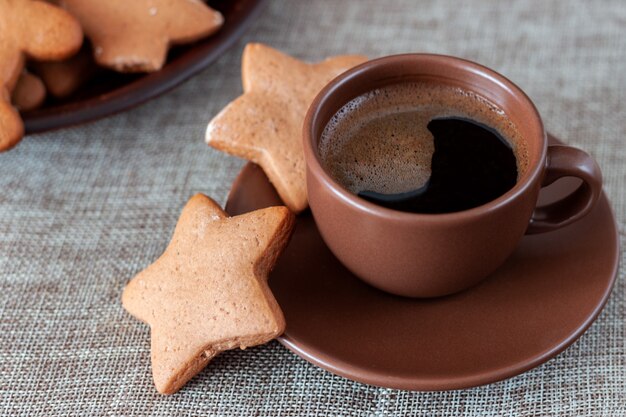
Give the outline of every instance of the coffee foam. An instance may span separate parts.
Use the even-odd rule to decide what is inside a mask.
[[[431,176],[431,162],[434,149],[434,138],[426,126],[431,119],[443,117],[459,117],[468,118],[496,129],[511,145],[516,156],[518,169],[518,179],[525,172],[528,158],[523,139],[515,126],[500,108],[477,94],[449,85],[420,82],[412,82],[392,85],[370,91],[348,102],[329,121],[321,136],[318,149],[323,167],[335,180],[354,193],[366,190],[389,194],[411,191],[425,184]]]

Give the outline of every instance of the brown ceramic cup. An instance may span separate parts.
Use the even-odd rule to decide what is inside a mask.
[[[372,60],[354,68],[331,81],[312,102],[303,126],[304,153],[306,162],[308,195],[311,210],[324,241],[340,261],[352,272],[366,282],[380,289],[394,294],[413,297],[429,297],[447,295],[475,285],[499,267],[513,251],[524,234],[548,232],[565,226],[581,218],[591,210],[601,191],[601,173],[596,163],[587,153],[569,146],[548,146],[544,126],[535,106],[523,91],[503,76],[481,65],[454,57],[424,54],[404,54]],[[414,214],[386,208],[364,200],[341,186],[322,168],[318,151],[318,141],[330,118],[347,102],[364,93],[383,86],[408,81],[427,81],[457,86],[480,95],[500,107],[515,125],[526,142],[528,165],[513,188],[500,197],[484,205],[463,211],[443,214]],[[582,178],[581,186],[563,199],[545,206],[537,206],[538,195],[541,188],[564,176]]]

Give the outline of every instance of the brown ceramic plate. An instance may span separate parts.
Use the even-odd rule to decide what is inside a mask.
[[[208,2],[213,7],[221,12],[225,19],[223,27],[214,35],[193,44],[173,48],[168,55],[168,60],[165,66],[159,71],[147,74],[122,74],[111,71],[103,71],[77,93],[63,101],[48,100],[42,108],[23,114],[26,133],[40,132],[86,122],[119,112],[142,103],[171,89],[207,66],[230,47],[239,38],[258,15],[262,7],[263,0],[217,0]]]
[[[550,359],[574,342],[593,322],[607,301],[615,280],[619,253],[615,220],[606,196],[602,195],[597,205],[589,215],[573,225],[554,232],[524,237],[514,255],[495,273],[477,286],[456,295],[433,299],[410,299],[386,294],[361,282],[339,263],[323,242],[308,211],[299,216],[293,238],[270,276],[269,283],[286,316],[287,328],[279,342],[303,358],[332,372],[363,383],[408,390],[451,390],[482,385],[517,375]],[[281,201],[261,169],[248,163],[234,183],[226,209],[233,215],[272,205],[280,205]],[[555,200],[578,184],[562,180],[542,192],[542,202]]]

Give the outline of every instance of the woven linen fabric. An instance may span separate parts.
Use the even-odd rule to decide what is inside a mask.
[[[182,207],[193,193],[203,192],[224,204],[232,182],[245,162],[210,149],[203,141],[205,125],[223,106],[241,93],[240,58],[245,42],[263,42],[302,59],[314,61],[334,54],[361,53],[374,57],[403,52],[435,52],[468,58],[500,71],[523,88],[536,103],[550,133],[593,154],[604,172],[604,187],[616,214],[622,247],[626,242],[626,3],[621,0],[551,2],[543,0],[389,1],[272,1],[240,42],[210,67],[171,92],[130,111],[89,124],[27,137],[17,148],[0,156],[0,414],[7,416],[146,416],[314,415],[363,416],[421,415],[426,416],[626,416],[626,261],[623,250],[617,283],[606,308],[586,333],[568,349],[547,363],[513,378],[477,388],[446,392],[410,392],[369,386],[338,377],[304,361],[276,342],[247,350],[224,352],[177,394],[163,397],[155,391],[151,377],[148,327],[129,316],[121,307],[120,296],[126,282],[158,257],[166,247]]]

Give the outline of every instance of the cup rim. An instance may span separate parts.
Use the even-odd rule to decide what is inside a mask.
[[[305,117],[303,127],[303,147],[307,172],[317,176],[325,187],[343,202],[359,210],[378,217],[399,221],[416,221],[439,223],[439,222],[462,221],[485,215],[497,210],[523,195],[535,182],[542,172],[545,164],[547,152],[547,137],[540,114],[532,101],[524,91],[509,79],[488,67],[469,60],[449,55],[426,53],[406,53],[386,56],[367,61],[350,69],[336,77],[323,87],[311,103]],[[420,213],[406,212],[381,206],[357,196],[345,188],[329,175],[321,164],[313,133],[313,129],[321,110],[331,96],[341,89],[351,80],[379,66],[390,64],[399,60],[409,62],[420,60],[445,64],[462,65],[464,68],[511,92],[522,99],[528,107],[541,135],[542,144],[538,160],[528,168],[528,173],[509,190],[497,198],[477,207],[449,213]]]

